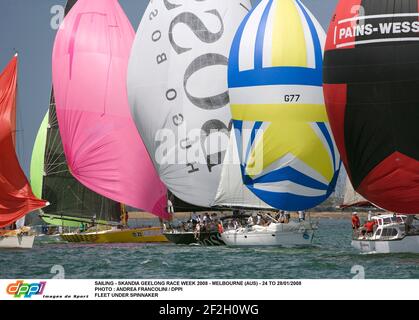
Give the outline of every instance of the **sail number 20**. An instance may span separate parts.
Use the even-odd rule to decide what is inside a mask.
[[[300,94],[289,94],[291,95],[286,95],[284,96],[284,100],[286,103],[297,102],[298,102],[301,96]]]

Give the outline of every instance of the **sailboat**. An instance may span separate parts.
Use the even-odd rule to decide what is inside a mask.
[[[315,232],[318,227],[316,223],[312,223],[311,220],[305,221],[290,221],[287,223],[282,223],[271,216],[277,214],[275,208],[264,202],[251,192],[243,183],[241,172],[241,168],[234,129],[230,134],[230,144],[223,165],[220,183],[214,204],[226,208],[234,208],[251,214],[231,218],[239,221],[239,227],[228,228],[229,223],[224,223],[225,229],[218,240],[229,246],[284,246],[307,245],[311,245]],[[252,217],[252,222],[248,223],[250,217],[258,214],[266,217],[270,226],[263,226],[255,225],[254,217]]]
[[[156,174],[143,144],[130,117],[124,82],[133,30],[117,1],[113,0],[101,1],[80,1],[70,1],[66,9],[67,15],[57,35],[53,55],[53,73],[54,93],[51,100],[44,161],[43,190],[53,196],[56,204],[52,211],[43,213],[44,218],[55,224],[78,224],[82,232],[76,231],[60,234],[64,240],[72,242],[92,242],[96,243],[117,242],[167,242],[160,227],[138,228],[128,228],[126,205],[146,210],[162,218],[167,218],[165,194],[166,190]],[[87,33],[92,37],[86,38]]]
[[[243,183],[247,188],[246,197],[251,200],[251,193],[273,208],[289,211],[300,211],[312,208],[323,202],[333,193],[340,170],[340,160],[329,126],[322,91],[322,60],[325,35],[323,29],[306,7],[299,0],[262,0],[245,19],[236,34],[230,53],[228,78],[231,106],[240,172]],[[311,245],[316,227],[309,221],[291,222],[287,224],[281,223],[270,215],[265,215],[268,224],[262,226],[251,223],[247,226],[225,231],[221,237],[227,245],[238,246],[272,246]]]
[[[228,55],[235,32],[251,7],[250,0],[183,1],[173,5],[170,1],[157,0],[149,3],[138,29],[130,57],[127,82],[129,100],[134,120],[161,179],[166,184],[172,196],[168,199],[181,203],[182,211],[210,211],[217,210],[215,199],[219,184],[223,162],[228,146],[231,115],[229,108],[229,97],[226,77],[227,73]],[[202,231],[196,236],[193,231],[176,231],[164,233],[172,242],[185,244],[192,243],[218,244],[222,243],[217,231]]]
[[[388,212],[378,207],[379,211],[370,212],[367,223],[374,222],[372,232],[367,232],[367,229],[363,226],[353,232],[351,246],[362,253],[419,253],[419,226],[418,219],[413,215],[407,215]],[[355,191],[349,178],[347,179],[344,202],[341,207],[345,208],[354,206],[355,207],[368,206],[377,207]]]
[[[375,223],[372,232],[363,229],[357,230],[354,234],[351,246],[363,253],[419,253],[419,226],[416,216],[391,213],[386,213],[373,216],[370,223]]]
[[[30,212],[48,205],[46,201],[39,199],[34,195],[22,169],[20,166],[16,152],[16,109],[18,58],[17,53],[0,75],[0,149],[2,153],[0,160],[0,228],[13,226],[15,222]],[[26,227],[15,230],[8,230],[0,229],[0,248],[32,248],[34,240],[34,235],[30,234],[30,228]]]
[[[55,109],[54,95],[52,92],[49,110],[43,121],[36,137],[31,164],[31,184],[34,194],[38,197],[42,197],[50,200],[51,205],[40,210],[40,216],[48,225],[62,231],[57,235],[66,241],[73,242],[95,242],[99,243],[114,242],[167,242],[166,238],[162,236],[160,227],[140,228],[125,228],[121,230],[124,211],[120,203],[100,195],[85,187],[71,175],[67,165],[61,141]],[[95,217],[95,227],[88,232],[87,227],[92,224],[93,217]]]
[[[220,218],[225,214],[223,209],[213,207],[209,208],[196,206],[183,201],[178,198],[169,191],[168,194],[168,207],[171,214],[171,219],[164,226],[164,231],[163,233],[168,240],[172,243],[180,245],[192,245],[215,246],[224,245],[219,233],[217,224]],[[208,225],[197,232],[196,225],[198,217],[203,217],[208,214],[211,218],[215,214],[217,219],[211,219],[212,221]]]

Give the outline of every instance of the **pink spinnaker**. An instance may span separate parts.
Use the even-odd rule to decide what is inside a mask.
[[[117,0],[79,0],[68,14],[56,36],[53,53],[53,82],[57,114],[61,136],[68,165],[74,177],[90,189],[106,197],[124,204],[145,210],[164,218],[168,217],[166,206],[166,188],[159,178],[131,117],[127,99],[126,80],[129,55],[135,34],[129,21]]]

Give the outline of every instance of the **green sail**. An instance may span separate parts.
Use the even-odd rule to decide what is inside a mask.
[[[36,138],[32,154],[30,169],[30,175],[31,185],[34,195],[39,198],[42,198],[42,189],[44,169],[45,150],[47,137],[47,129],[48,123],[49,113],[48,111],[42,122],[37,135]]]
[[[37,198],[42,198],[43,190],[43,184],[45,172],[45,152],[46,148],[47,138],[49,119],[49,113],[48,111],[42,122],[37,134],[31,158],[30,173],[31,186],[34,193]],[[52,225],[68,227],[80,227],[82,222],[67,220],[71,217],[62,217],[62,219],[58,216],[51,215],[51,217],[42,217],[43,221],[48,224]]]

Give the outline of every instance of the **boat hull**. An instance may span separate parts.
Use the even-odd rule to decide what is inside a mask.
[[[160,227],[155,227],[153,228],[142,228],[119,230],[112,230],[93,232],[77,233],[73,233],[61,234],[61,238],[66,241],[74,243],[84,243],[82,242],[91,243],[167,243],[168,241],[166,237],[162,233]]]
[[[26,235],[22,236],[8,236],[0,237],[0,249],[32,249],[35,237],[36,236],[31,236]]]
[[[207,246],[215,246],[226,245],[218,232],[209,232],[201,233],[197,240],[193,232],[166,232],[164,234],[169,241],[176,244],[183,245],[197,244]]]
[[[363,253],[419,253],[419,235],[412,236],[407,236],[402,239],[394,240],[352,240],[352,246],[357,249]]]
[[[311,246],[314,235],[314,230],[307,230],[303,232],[294,231],[290,232],[278,231],[271,232],[259,231],[250,231],[230,230],[222,233],[222,240],[229,246],[267,246],[282,247],[305,246]]]

